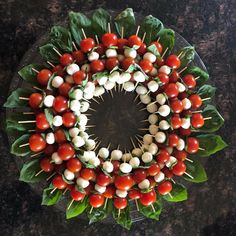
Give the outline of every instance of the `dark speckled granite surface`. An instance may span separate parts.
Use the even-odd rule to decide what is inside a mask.
[[[205,63],[210,74],[212,83],[218,88],[216,101],[226,121],[220,132],[230,146],[224,151],[207,160],[205,166],[210,180],[205,183],[191,186],[189,190],[189,200],[183,203],[167,205],[159,222],[147,220],[134,224],[130,232],[123,230],[119,226],[99,223],[89,226],[87,222],[74,219],[66,222],[63,214],[54,208],[40,207],[40,196],[34,193],[28,185],[18,181],[19,172],[13,158],[10,154],[6,135],[1,131],[0,136],[0,235],[55,235],[59,236],[70,235],[173,235],[236,235],[236,128],[236,47],[236,0],[185,0],[179,1],[173,0],[169,1],[163,0],[136,1],[132,0],[121,1],[117,0],[99,1],[53,0],[49,1],[41,0],[0,0],[0,9],[0,106],[6,99],[11,78],[24,54],[36,40],[43,33],[52,25],[66,16],[69,10],[81,10],[85,11],[99,7],[111,9],[123,9],[129,6],[145,15],[152,14],[158,17],[166,24],[174,28],[194,46]]]

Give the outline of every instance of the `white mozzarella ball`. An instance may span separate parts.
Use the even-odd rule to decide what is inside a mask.
[[[147,151],[149,147],[149,145],[145,144],[144,143],[141,147],[141,148],[144,154],[144,151]]]
[[[74,144],[74,146],[78,147],[78,148],[83,146],[85,143],[84,139],[83,138],[79,136],[75,136],[72,140],[73,144]]]
[[[186,88],[185,89],[185,85],[179,82],[176,82],[176,84],[178,87],[178,89],[180,93],[184,92]]]
[[[183,107],[186,111],[187,110],[191,108],[191,102],[188,98],[184,98],[182,101],[183,105]]]
[[[143,59],[149,60],[152,64],[153,63],[155,62],[157,58],[156,57],[153,53],[149,52],[146,52],[143,57]]]
[[[92,159],[96,158],[100,161],[98,157],[96,157],[96,153],[93,151],[88,151],[88,154],[90,158],[88,159]]]
[[[117,80],[118,85],[119,83],[122,84],[129,81],[131,78],[131,74],[126,72],[122,72],[120,75],[120,78],[118,82]]]
[[[87,124],[88,120],[87,116],[83,114],[82,114],[78,117],[79,125],[84,126]]]
[[[173,150],[173,147],[166,147],[167,152],[170,154],[172,154]]]
[[[62,125],[63,123],[63,121],[62,116],[58,115],[56,115],[55,117],[54,115],[53,121],[54,122],[52,122],[55,127],[58,127]]]
[[[134,148],[132,151],[132,153],[134,156],[141,157],[142,153],[143,153],[141,149],[139,148]]]
[[[124,85],[124,90],[128,92],[130,92],[134,90],[135,88],[134,84],[131,82],[125,82]]]
[[[177,159],[175,157],[171,156],[170,156],[169,160],[164,164],[169,168],[172,167],[176,162],[177,164]]]
[[[129,164],[133,167],[131,168],[136,168],[140,165],[140,161],[138,157],[134,157],[130,159],[129,162]]]
[[[83,126],[79,125],[79,130],[81,131],[85,131],[86,130],[86,126]]]
[[[120,160],[122,157],[123,153],[119,150],[113,150],[111,153],[111,160]]]
[[[120,168],[119,166],[121,172],[125,173],[126,174],[131,172],[132,170],[132,166],[130,164],[126,163],[124,163],[120,164]]]
[[[82,131],[81,131],[79,135],[86,141],[89,139],[89,136],[86,132]]]
[[[144,144],[148,144],[148,145],[152,143],[153,139],[153,136],[149,134],[145,134],[143,137],[143,140]]]
[[[151,97],[147,94],[143,95],[140,95],[140,99],[143,104],[149,104],[151,101]]]
[[[112,72],[109,76],[109,81],[112,82],[117,82],[120,78],[120,73],[117,71]]]
[[[49,144],[53,144],[55,141],[55,137],[53,133],[51,132],[49,133],[47,133],[46,136],[46,142]]]
[[[89,186],[89,181],[84,179],[85,178],[79,177],[78,177],[76,181],[77,185],[78,185],[83,188],[85,188]]]
[[[65,80],[66,82],[70,84],[74,84],[74,80],[72,76],[70,75],[66,75]]]
[[[83,96],[83,91],[80,89],[75,89],[72,94],[72,97],[77,100],[81,100]]]
[[[87,162],[91,157],[90,151],[84,151],[83,155],[79,156],[79,157],[82,161]]]
[[[102,149],[101,147],[98,153],[98,157],[99,156],[104,159],[108,158],[109,156],[109,150],[106,148],[102,147]]]
[[[159,86],[159,84],[155,81],[153,80],[149,82],[148,83],[147,85],[149,90],[154,93],[155,92],[158,90]]]
[[[92,52],[88,54],[88,60],[91,61],[98,60],[99,58],[99,53],[98,53],[94,51],[92,51]]]
[[[65,169],[64,174],[65,178],[68,180],[73,180],[75,178],[75,174],[69,170],[67,169]]]
[[[152,161],[153,159],[153,158],[152,154],[148,152],[144,152],[142,156],[142,160],[144,163],[148,163]]]
[[[117,51],[115,49],[109,48],[111,49],[107,49],[105,53],[107,55],[105,56],[109,58],[110,57],[117,57]]]
[[[133,156],[129,153],[125,153],[122,155],[122,159],[124,162],[128,162],[132,157]]]
[[[163,163],[159,163],[160,170],[161,168],[162,170],[165,166],[165,164]]]
[[[145,75],[140,71],[136,71],[135,73],[134,71],[133,78],[136,82],[141,82],[141,83],[145,81]]]
[[[159,94],[156,96],[156,100],[160,105],[164,105],[166,101],[166,98],[164,94]]]
[[[89,139],[85,141],[85,145],[88,151],[89,150],[93,150],[95,148],[96,144],[94,140],[93,139]]]
[[[123,190],[121,190],[117,189],[116,191],[116,195],[121,198],[126,198],[128,193],[127,191]]]
[[[169,106],[167,105],[163,105],[159,107],[158,112],[161,116],[166,117],[170,114],[170,110],[171,111]]]
[[[85,84],[84,93],[93,93],[95,90],[95,86],[93,82],[89,81],[88,81],[86,85]]]
[[[186,129],[190,128],[191,124],[190,118],[182,118],[181,123],[181,127],[185,129]]]
[[[165,73],[165,74],[169,75],[171,72],[171,68],[166,65],[164,65],[159,68],[159,72]]]
[[[157,175],[154,176],[154,177],[155,182],[159,182],[158,183],[163,181],[165,178],[165,174],[164,173],[160,171]]]
[[[158,120],[158,116],[155,114],[150,114],[148,118],[149,123],[152,124],[156,124]]]
[[[156,139],[157,143],[164,143],[166,139],[166,136],[164,132],[157,132],[155,136],[155,141]]]
[[[104,76],[99,77],[97,80],[98,84],[101,86],[105,84],[107,82],[108,78],[108,77],[104,75]]]
[[[150,181],[147,179],[145,179],[139,183],[138,186],[140,189],[148,189],[150,186]]]
[[[81,105],[79,101],[77,100],[73,100],[71,101],[70,102],[70,109],[73,111],[80,111],[80,107]]]
[[[108,80],[105,84],[104,87],[106,90],[112,90],[115,86],[115,82],[112,82]]]
[[[82,64],[81,70],[85,72],[90,72],[90,65],[88,64],[84,64],[83,66]]]
[[[53,105],[53,104],[55,97],[52,95],[47,95],[46,97],[45,95],[44,101],[44,105],[47,107],[52,107]]]
[[[156,155],[156,154],[158,151],[158,147],[155,143],[151,143],[148,148],[148,153],[149,151],[152,155]]]
[[[136,87],[136,93],[140,95],[145,95],[148,91],[146,87],[140,85]]]
[[[149,128],[149,132],[151,135],[155,135],[158,131],[158,126],[156,125],[150,125]]]
[[[100,161],[98,157],[93,157],[95,158],[90,158],[88,161],[88,163],[96,167],[100,165]]]
[[[114,168],[112,162],[108,161],[105,161],[103,164],[103,168],[107,173],[111,173],[112,172]]]
[[[71,128],[69,130],[69,135],[72,137],[74,137],[78,136],[79,132],[80,132],[78,128],[76,127]]]
[[[156,76],[158,72],[156,68],[154,66],[150,73],[151,76]]]
[[[85,112],[89,109],[89,105],[90,106],[88,102],[84,101],[82,101],[80,105],[81,105],[80,110],[80,112]]]
[[[157,111],[158,108],[156,104],[153,104],[149,103],[151,104],[147,105],[147,110],[149,113],[153,113]]]
[[[176,147],[177,150],[182,151],[185,147],[185,141],[183,139],[179,138],[178,143]]]
[[[162,130],[168,130],[170,127],[169,123],[165,120],[161,120],[159,123],[159,128]]]
[[[69,75],[72,75],[81,69],[79,67],[78,65],[73,63],[73,64],[68,65],[66,69],[66,70]]]
[[[93,98],[93,93],[84,93],[84,95],[83,95],[85,99],[89,100]]]
[[[125,48],[124,53],[125,57],[129,57],[134,59],[134,57],[135,59],[137,55],[137,51],[135,49],[131,48]]]
[[[95,89],[94,93],[92,94],[96,97],[98,97],[105,93],[105,89],[102,87],[97,86]]]
[[[63,78],[60,76],[55,76],[52,80],[52,86],[55,88],[59,88],[64,82]]]
[[[51,157],[51,158],[54,162],[54,163],[58,165],[62,163],[63,161],[59,156],[57,152],[54,152]]]
[[[106,187],[98,185],[99,184],[95,184],[94,189],[98,192],[102,194],[103,193],[106,191]]]

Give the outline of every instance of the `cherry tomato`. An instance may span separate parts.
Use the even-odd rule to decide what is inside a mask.
[[[85,194],[76,190],[77,189],[73,188],[72,189],[70,192],[70,194],[73,200],[76,201],[81,201],[85,196]]]
[[[155,176],[156,175],[160,172],[160,166],[157,164],[153,164],[147,169],[149,170],[147,170],[149,175],[151,176]]]
[[[195,88],[196,84],[196,81],[193,75],[189,74],[188,74],[183,77],[183,81],[189,89]]]
[[[115,196],[115,192],[116,190],[114,186],[110,185],[108,187],[107,185],[105,192],[103,194],[104,197],[107,198],[113,198]]]
[[[82,165],[79,159],[75,158],[72,158],[70,159],[66,162],[67,168],[69,171],[74,172],[72,173],[79,172],[81,170],[82,166]]]
[[[34,134],[30,136],[29,141],[29,146],[31,150],[31,151],[35,152],[39,152],[46,148],[46,144],[47,145],[45,140],[44,139],[41,135],[42,134]]]
[[[47,156],[51,156],[55,151],[55,146],[54,145],[50,145],[48,144],[44,150],[44,154]]]
[[[66,142],[67,141],[65,133],[63,129],[60,128],[58,129],[54,132],[54,135],[56,143],[61,144]]]
[[[39,108],[39,107],[41,104],[43,100],[43,96],[39,93],[32,93],[29,98],[29,104],[31,108],[35,109]]]
[[[199,147],[199,143],[197,139],[193,137],[189,137],[188,139],[187,137],[186,147],[186,151],[191,154],[196,153],[198,151]]]
[[[93,49],[95,45],[95,41],[91,38],[87,38],[80,41],[80,47],[82,52],[87,53],[89,52]]]
[[[67,187],[67,183],[64,181],[61,175],[58,175],[54,177],[52,181],[53,186],[58,189],[65,189]]]
[[[139,47],[141,46],[142,42],[141,38],[136,35],[131,35],[128,39],[128,43],[129,47],[133,47],[135,45]]]
[[[115,57],[111,58],[107,58],[105,64],[105,66],[107,70],[111,70],[119,64],[119,62],[117,58]]]
[[[86,73],[85,72],[80,70],[80,71],[75,72],[72,76],[73,79],[76,84],[81,85],[83,80],[86,78]]]
[[[161,183],[157,186],[157,190],[161,195],[165,195],[169,193],[172,189],[172,185],[170,181],[165,181]]]
[[[193,127],[194,128],[201,128],[204,124],[204,120],[203,116],[199,113],[195,113],[193,114],[192,115],[191,120],[191,124]]]
[[[153,43],[156,47],[159,53],[163,52],[162,51],[162,44],[161,46],[160,42],[156,41],[154,42],[152,42],[151,45],[153,45]]]
[[[175,83],[179,80],[180,77],[178,72],[176,70],[172,70],[172,71],[169,77],[170,77],[170,82]]]
[[[48,158],[44,158],[40,160],[40,165],[41,169],[45,172],[51,172],[54,168],[54,164],[50,163],[50,160]]]
[[[153,67],[152,63],[148,60],[146,59],[144,59],[140,61],[139,64],[139,65],[145,73],[148,73],[152,71]]]
[[[74,51],[72,54],[73,57],[78,64],[82,64],[85,60],[85,57],[86,59],[84,52],[83,54],[82,50],[76,50],[78,51]]]
[[[141,195],[140,191],[135,189],[131,189],[128,193],[129,198],[133,200],[135,199],[139,199],[141,196]]]
[[[186,164],[185,166],[184,162],[180,161],[178,161],[178,163],[173,166],[172,170],[173,174],[178,175],[176,176],[181,176],[185,173],[186,169]]]
[[[118,40],[117,41],[117,36],[113,33],[107,33],[103,34],[102,38],[102,42],[105,47],[109,47],[114,46],[116,45]]]
[[[74,156],[75,152],[74,148],[68,143],[63,143],[65,144],[62,144],[59,146],[57,151],[59,156],[62,160],[68,160]]]
[[[133,58],[127,57],[125,58],[124,59],[121,64],[122,64],[123,69],[126,70],[130,67],[129,66],[135,63],[135,60]]]
[[[170,106],[174,113],[181,113],[183,110],[183,105],[182,101],[178,100],[179,99],[175,99],[171,101]]]
[[[85,179],[87,180],[91,180],[95,178],[96,175],[94,170],[89,168],[83,168],[80,172],[80,176]]]
[[[119,209],[123,209],[126,208],[127,204],[127,199],[125,198],[114,198],[113,203],[115,207],[115,208]]]
[[[93,194],[89,196],[89,202],[92,207],[97,208],[101,207],[104,203],[104,196],[100,194]]]
[[[157,58],[155,63],[160,67],[164,65],[164,59],[160,57]]]
[[[114,182],[116,188],[120,190],[126,190],[126,191],[130,189],[133,185],[134,183],[132,178],[130,177],[132,176],[127,175],[125,176],[116,176]]]
[[[175,150],[173,154],[173,156],[179,160],[180,161],[185,161],[187,157],[187,152],[183,150],[181,151]]]
[[[44,113],[40,113],[36,115],[36,124],[37,128],[41,130],[45,130],[49,128],[50,126]]]
[[[110,184],[111,182],[111,177],[106,175],[105,174],[101,172],[101,173],[98,174],[96,178],[96,183],[99,185],[104,187]]]
[[[185,129],[181,127],[180,126],[179,130],[178,130],[181,135],[186,136],[190,136],[191,134],[191,129],[189,128],[190,129]]]
[[[173,173],[167,168],[165,166],[162,170],[162,171],[164,174],[166,178],[171,179],[173,177]]]
[[[161,83],[163,84],[161,85],[164,85],[168,83],[169,83],[169,76],[166,74],[162,72],[159,72],[158,74],[158,78],[159,78]]]
[[[84,189],[84,190],[87,196],[88,195],[92,192],[93,189],[94,191],[94,185],[91,181],[90,184],[85,188]]]
[[[103,71],[105,67],[103,61],[101,60],[96,60],[92,61],[90,65],[91,67],[92,72],[94,73]]]
[[[135,169],[132,176],[133,180],[137,183],[139,183],[145,179],[146,179],[147,174],[145,170],[143,169]]]
[[[171,83],[167,84],[164,91],[169,98],[177,97],[179,93],[178,86],[174,83]]]
[[[168,139],[168,145],[171,147],[176,147],[178,144],[179,139],[178,135],[174,134],[169,134]]]
[[[174,114],[171,118],[171,125],[173,129],[177,129],[181,127],[182,121],[179,115],[178,114]]]
[[[42,85],[46,86],[48,83],[49,79],[52,75],[52,72],[50,70],[46,69],[42,69],[37,75],[37,81]]]
[[[115,173],[119,172],[119,170],[120,162],[117,160],[113,160],[111,161],[113,165],[113,172]]]
[[[169,55],[166,59],[165,64],[173,69],[178,69],[180,67],[181,63],[181,62],[178,56],[173,54],[171,55]]]
[[[140,199],[140,203],[145,206],[148,206],[154,203],[155,201],[156,203],[156,193],[154,190],[146,193],[142,193]]]
[[[64,67],[59,64],[60,65],[56,65],[54,68],[53,66],[52,72],[55,73],[56,73],[56,75],[63,77],[65,73],[64,71]]]
[[[178,98],[179,99],[181,100],[185,98],[188,98],[189,95],[188,94],[185,90],[184,92],[179,93]]]
[[[170,155],[169,152],[165,149],[160,149],[160,150],[156,158],[158,162],[159,163],[163,163],[164,164],[166,162],[170,159]]]
[[[200,108],[202,104],[202,100],[200,96],[196,94],[192,94],[194,95],[189,96],[189,100],[190,100],[192,104],[192,108],[195,109],[196,109]]]
[[[59,96],[55,97],[55,98],[53,102],[53,107],[56,112],[60,113],[66,110],[67,108],[68,110],[68,102],[66,98],[62,96]]]
[[[124,45],[125,47],[128,43],[128,40],[123,38],[119,38],[117,41],[118,51],[119,53],[123,53],[124,49]]]
[[[144,55],[146,53],[147,49],[147,45],[144,43],[142,43],[140,47],[139,47],[137,51],[139,55]]]
[[[67,66],[73,62],[73,58],[71,54],[67,53],[63,54],[60,58],[60,64],[63,66]]]
[[[73,127],[76,121],[76,117],[73,112],[68,112],[64,113],[62,117],[63,121],[63,125],[68,128]]]
[[[105,50],[106,50],[105,46],[102,44],[98,44],[96,47],[98,48],[95,50],[98,54],[102,56],[103,55],[105,54]]]
[[[70,84],[66,82],[62,84],[59,88],[59,94],[65,97],[67,97],[70,90],[72,86],[70,85],[72,84]]]

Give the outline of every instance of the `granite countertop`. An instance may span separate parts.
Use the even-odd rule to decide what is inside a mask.
[[[0,132],[0,162],[1,166],[0,177],[0,235],[51,235],[63,236],[68,235],[162,235],[236,235],[236,161],[235,157],[236,143],[236,91],[236,0],[195,0],[171,1],[159,0],[140,1],[128,0],[118,1],[114,0],[106,1],[98,0],[94,1],[56,0],[36,0],[32,1],[26,0],[0,0],[0,72],[0,106],[6,100],[11,79],[20,61],[24,54],[36,40],[42,34],[52,25],[64,18],[69,10],[80,11],[85,11],[99,7],[110,9],[119,10],[129,7],[145,15],[152,14],[156,16],[166,24],[172,27],[192,44],[195,45],[197,51],[207,66],[212,82],[218,89],[216,100],[217,105],[220,109],[225,119],[225,124],[220,133],[230,146],[213,157],[207,159],[205,166],[210,180],[202,184],[191,185],[189,192],[189,198],[186,202],[175,204],[168,204],[162,214],[159,222],[147,220],[134,224],[130,232],[123,230],[120,226],[98,223],[89,226],[87,222],[83,220],[74,219],[66,221],[63,213],[52,207],[44,207],[40,206],[41,198],[26,184],[18,181],[19,172],[12,156],[9,152],[9,147],[6,134]],[[3,107],[0,112],[4,112]]]

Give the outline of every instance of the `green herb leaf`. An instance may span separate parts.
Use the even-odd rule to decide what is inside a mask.
[[[17,156],[25,156],[31,153],[31,151],[29,147],[29,145],[22,147],[19,146],[21,145],[26,144],[30,141],[29,140],[30,135],[28,134],[24,134],[26,135],[23,135],[16,140],[15,141],[12,145],[11,148],[11,153]]]
[[[87,207],[88,205],[87,201],[87,197],[85,197],[82,201],[81,203],[81,201],[77,202],[79,201],[74,201],[68,210],[68,208],[67,207],[66,214],[66,219],[69,219],[77,216],[83,213]]]
[[[44,108],[44,113],[49,124],[52,129],[53,127],[53,117],[54,117],[52,109],[46,108],[45,110]]]
[[[171,196],[168,194],[163,196],[163,197],[166,201],[173,202],[178,202],[186,200],[188,197],[187,190],[185,186],[181,184],[179,184],[175,183],[177,184],[172,184],[172,188],[171,193],[170,191]]]
[[[58,189],[56,189],[56,190],[52,192],[52,190],[55,188],[50,186],[48,188],[44,189],[43,194],[42,201],[41,205],[45,205],[50,206],[56,204],[62,197],[62,190]]]
[[[99,72],[92,75],[92,79],[95,80],[96,80],[102,77],[107,76],[110,74],[106,71],[103,72]]]
[[[47,89],[49,90],[53,90],[54,89],[52,85],[52,81],[56,75],[55,73],[53,74],[52,75],[49,79],[47,85]]]
[[[131,33],[134,28],[136,23],[135,22],[135,18],[134,13],[132,8],[127,8],[119,14],[118,14],[114,20],[116,29],[119,35],[122,36],[122,26],[124,29],[124,37],[128,37]]]
[[[151,205],[153,205],[153,209],[152,206],[145,206],[138,202],[139,208],[140,213],[144,215],[145,217],[156,220],[159,220],[159,217],[161,213],[162,208],[162,204],[161,204],[160,200],[157,200],[156,202]],[[154,210],[155,208],[155,212]]]
[[[59,56],[53,49],[53,48],[57,48],[52,44],[48,43],[48,44],[41,46],[39,49],[40,54],[42,58],[46,61],[50,61],[51,63],[55,63],[55,64],[59,63]]]
[[[118,224],[125,228],[129,230],[131,228],[132,224],[132,220],[130,216],[130,210],[128,205],[125,209],[120,210],[120,214],[119,215],[119,211],[115,208],[114,207],[112,213],[113,217]]]
[[[227,145],[224,141],[219,135],[209,134],[202,134],[204,135],[199,135],[195,138],[197,138],[199,142],[199,146],[206,150],[199,150],[197,153],[198,156],[206,157],[211,155],[227,147]]]
[[[193,60],[195,55],[195,51],[194,47],[190,46],[189,46],[182,48],[177,54],[178,56],[181,52],[182,54],[180,56],[181,63],[181,67],[185,67],[187,65]]]
[[[21,77],[23,79],[27,82],[29,82],[31,84],[38,86],[39,84],[36,77],[37,77],[37,73],[33,70],[32,69],[32,68],[37,70],[39,71],[44,68],[45,68],[45,66],[37,64],[30,64],[26,66],[21,69],[18,73]]]
[[[105,10],[101,8],[100,8],[96,10],[95,10],[92,16],[92,26],[97,35],[100,37],[104,34],[108,32],[108,23],[111,22],[111,15]]]
[[[16,108],[23,107],[27,106],[28,102],[28,100],[23,100],[18,98],[20,97],[24,97],[29,98],[33,91],[30,89],[23,88],[19,88],[15,90],[10,94],[10,95],[5,103],[4,102],[4,107],[9,108]]]
[[[202,99],[207,98],[209,98],[210,96],[210,98],[214,97],[216,90],[216,88],[208,84],[204,84],[206,85],[201,86],[198,91],[197,93],[200,97],[201,96]],[[203,101],[203,103],[209,103],[210,101],[211,100],[207,100]]]
[[[224,119],[213,105],[208,104],[204,109],[202,113],[203,117],[206,118],[210,117],[212,118],[208,120],[208,119],[204,121],[204,126],[198,130],[208,132],[214,132],[218,130],[224,123]]]
[[[160,20],[156,18],[151,15],[149,15],[144,18],[140,26],[140,31],[139,35],[143,36],[143,35],[146,31],[146,36],[144,41],[147,45],[151,45],[149,44],[154,41],[158,38],[158,36],[157,34],[163,29],[163,25],[161,21]]]
[[[160,38],[159,42],[161,43],[163,50],[164,53],[166,49],[167,47],[168,49],[165,55],[169,55],[173,48],[175,43],[175,32],[173,30],[164,28],[157,34],[156,38],[160,37]]]
[[[192,182],[199,183],[207,181],[207,175],[203,167],[199,161],[195,160],[193,160],[193,162],[186,161],[185,163],[187,168],[186,169],[186,173],[193,177],[194,178],[192,178],[185,174],[183,176],[184,179],[189,181]]]
[[[150,45],[147,49],[147,51],[148,51],[152,53],[156,56],[159,57],[160,55],[160,54],[155,44]]]
[[[40,166],[40,159],[39,158],[35,159],[28,161],[24,164],[22,170],[21,168],[20,176],[19,180],[28,183],[36,183],[42,181],[40,180],[45,180],[48,176],[49,174],[45,172],[43,172],[39,174],[36,176],[37,172],[38,174],[41,169]]]

